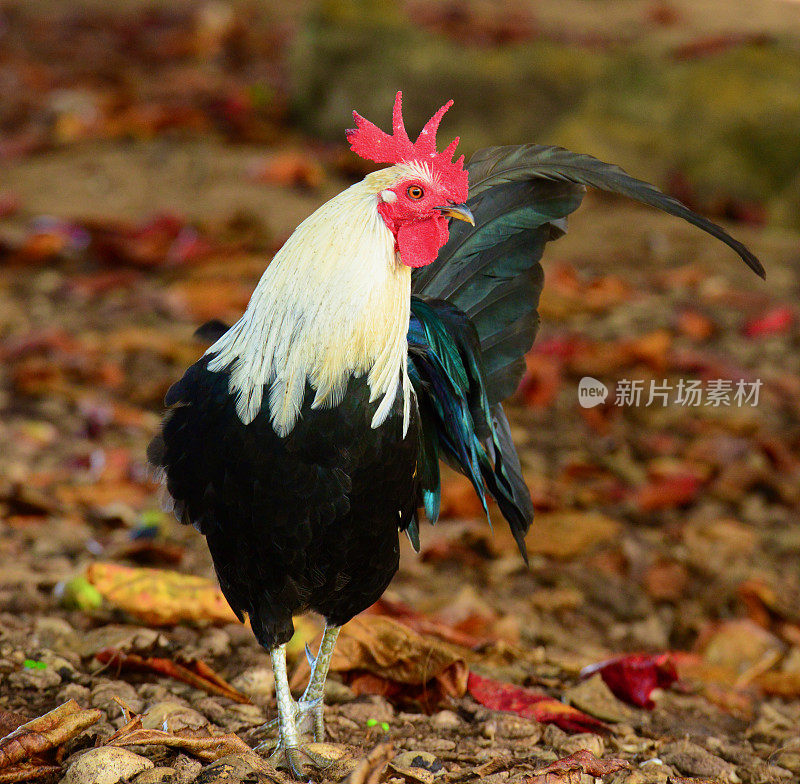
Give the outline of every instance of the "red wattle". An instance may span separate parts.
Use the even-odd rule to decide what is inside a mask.
[[[437,257],[439,249],[447,242],[449,235],[447,219],[437,216],[425,220],[403,223],[396,234],[396,241],[402,263],[413,268],[421,267],[432,263]]]

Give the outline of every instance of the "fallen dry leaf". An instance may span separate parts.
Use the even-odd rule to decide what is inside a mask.
[[[651,709],[655,707],[650,695],[655,688],[665,689],[677,680],[678,675],[670,653],[654,655],[642,654],[625,655],[585,667],[581,672],[581,678],[587,678],[596,673],[600,673],[604,681],[615,695],[620,699],[636,706]]]
[[[394,754],[393,746],[389,743],[383,743],[372,749],[357,765],[346,780],[345,784],[378,784]]]
[[[702,482],[696,474],[689,472],[680,472],[671,475],[656,477],[635,492],[634,500],[641,511],[647,512],[678,507],[688,504],[695,500],[702,486]]]
[[[536,408],[545,408],[551,405],[557,396],[562,384],[562,366],[558,358],[551,355],[543,354],[533,350],[525,356],[526,370],[517,392],[517,396],[523,400],[529,406]]]
[[[288,150],[253,163],[249,169],[248,174],[255,181],[275,185],[301,187],[309,189],[317,189],[324,183],[325,173],[318,161],[305,152]]]
[[[181,663],[177,663],[165,658],[151,657],[143,657],[136,654],[128,654],[112,648],[97,652],[96,657],[100,662],[122,671],[150,672],[176,679],[213,694],[226,697],[240,704],[251,704],[250,699],[222,679],[206,664],[197,660]]]
[[[0,784],[16,784],[19,782],[32,782],[39,779],[50,778],[57,776],[61,771],[61,766],[57,765],[40,764],[33,762],[28,763],[22,763],[0,771]]]
[[[795,316],[793,309],[787,306],[778,306],[757,317],[746,322],[743,328],[743,334],[750,338],[756,338],[782,334],[787,332],[794,322]]]
[[[426,710],[434,710],[446,697],[462,697],[466,690],[468,670],[464,660],[442,641],[419,633],[391,618],[375,615],[362,615],[355,618],[343,627],[331,661],[330,670],[345,674],[351,688],[357,693],[381,694],[391,700],[406,704],[420,705]],[[309,672],[307,663],[304,658],[292,679],[292,686],[296,687],[306,680]]]
[[[0,740],[0,769],[6,768],[59,747],[102,718],[102,712],[96,709],[84,710],[72,699],[48,713],[33,719],[22,725]]]
[[[132,746],[161,745],[183,751],[206,762],[212,762],[223,757],[233,754],[255,757],[260,765],[261,760],[245,742],[235,734],[229,734],[199,738],[195,737],[184,737],[159,730],[142,728],[140,716],[132,717],[126,709],[127,723],[106,741],[106,745],[117,746]]]
[[[551,723],[570,733],[591,732],[599,734],[606,734],[610,730],[604,723],[547,695],[539,693],[508,683],[497,681],[470,671],[466,690],[477,702],[492,710],[509,712],[544,723]]]
[[[626,761],[618,758],[600,759],[587,749],[582,749],[566,757],[534,771],[533,775],[522,779],[527,784],[570,784],[579,782],[580,774],[596,777],[600,777],[624,770],[630,770],[632,766]],[[573,777],[573,773],[579,773],[579,778]]]
[[[539,512],[534,518],[531,528],[531,533],[527,539],[528,553],[542,555],[548,557],[568,559],[573,558],[600,544],[615,540],[621,529],[621,525],[618,521],[599,513],[576,511]]]
[[[86,578],[101,594],[107,603],[150,625],[164,626],[188,622],[230,623],[238,620],[219,589],[207,579],[171,571],[146,568],[133,568],[110,563],[96,562],[87,567]]]
[[[423,635],[431,635],[452,644],[468,648],[472,648],[488,641],[490,637],[478,637],[446,624],[436,619],[426,616],[400,601],[389,599],[384,596],[364,612],[368,614],[381,615],[393,618]]]

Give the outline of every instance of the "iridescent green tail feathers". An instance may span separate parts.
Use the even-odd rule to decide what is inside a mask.
[[[439,460],[443,460],[469,478],[488,516],[487,494],[494,498],[510,527],[522,555],[527,560],[524,538],[533,517],[533,508],[502,407],[498,404],[491,406],[488,401],[477,333],[471,321],[458,309],[441,300],[422,300],[412,296],[409,334],[409,374],[415,389],[421,424],[417,477],[425,513],[431,524],[438,520],[441,496]],[[419,533],[415,519],[406,531],[414,547],[419,549]]]

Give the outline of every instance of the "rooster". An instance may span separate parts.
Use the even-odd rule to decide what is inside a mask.
[[[436,112],[413,143],[405,131],[399,92],[394,103],[392,135],[353,112],[356,127],[346,133],[353,152],[386,167],[373,172],[320,207],[297,228],[268,265],[241,319],[234,326],[205,329],[216,341],[167,393],[164,424],[148,450],[151,462],[162,470],[177,519],[198,529],[206,538],[223,593],[240,620],[247,616],[258,642],[269,652],[274,672],[278,717],[273,760],[298,777],[314,758],[303,739],[324,740],[323,690],[339,627],[380,598],[399,566],[399,531],[418,549],[420,509],[432,524],[440,512],[440,458],[468,476],[485,510],[491,495],[510,526],[523,557],[533,510],[501,402],[515,391],[538,327],[537,306],[544,279],[540,260],[546,243],[565,233],[567,216],[579,206],[586,185],[622,194],[685,219],[729,245],[762,278],[765,271],[753,254],[719,227],[617,167],[560,148],[531,145],[489,148],[476,153],[465,168],[463,156],[453,160],[458,138],[440,153],[436,145],[437,129],[452,100]],[[293,614],[317,611],[327,622],[306,690],[296,702],[288,686],[285,647],[293,633]]]

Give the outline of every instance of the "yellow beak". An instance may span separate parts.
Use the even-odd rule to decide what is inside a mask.
[[[443,215],[470,223],[473,226],[475,226],[474,216],[466,204],[461,204],[459,205],[449,205],[436,207]]]

